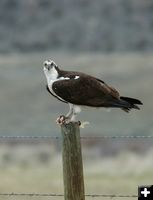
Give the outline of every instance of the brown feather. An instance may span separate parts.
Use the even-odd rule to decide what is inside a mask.
[[[68,77],[71,79],[67,80],[59,80],[53,83],[53,89],[56,94],[66,101],[77,105],[83,105],[95,107],[111,107],[112,102],[119,99],[119,95],[117,91],[104,83],[91,76],[83,74],[83,73],[72,72],[70,73],[69,71],[69,74],[62,74],[63,77]],[[75,75],[80,77],[78,79],[74,79]]]

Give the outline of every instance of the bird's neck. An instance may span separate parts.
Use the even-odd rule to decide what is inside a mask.
[[[47,81],[48,86],[49,85],[51,81],[55,81],[57,79],[58,75],[58,74],[57,70],[53,67],[49,72],[45,67],[44,69],[44,73],[46,77]]]
[[[49,83],[57,80],[62,76],[64,75],[64,71],[59,69],[58,67],[53,67],[50,72],[46,71],[46,73],[44,70],[45,73],[48,85],[51,84]]]

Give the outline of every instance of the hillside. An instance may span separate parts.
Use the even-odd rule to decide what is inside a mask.
[[[65,1],[57,0],[1,0],[0,3],[0,53],[15,52],[25,52],[40,51],[56,49],[64,49],[78,51],[102,51],[106,52],[119,51],[153,51],[153,41],[152,37],[153,27],[153,1],[149,0],[102,0],[92,1],[94,0],[63,0]]]

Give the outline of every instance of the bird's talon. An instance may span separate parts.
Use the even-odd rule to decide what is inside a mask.
[[[71,120],[67,117],[63,115],[61,115],[57,118],[56,122],[57,124],[61,126],[61,125],[66,124],[68,124],[70,121]],[[81,121],[76,121],[76,123],[79,124],[77,125],[81,127],[79,128],[84,128],[85,126],[85,125],[89,124],[89,122],[85,122],[87,121],[81,123]]]
[[[79,121],[77,122],[80,127],[81,125],[81,121]]]
[[[60,125],[64,124],[65,122],[66,117],[63,115],[59,116],[56,120],[56,123]]]
[[[64,124],[68,124],[70,121],[71,120],[67,117],[63,115],[62,115],[58,117],[56,121],[56,123],[60,125]]]

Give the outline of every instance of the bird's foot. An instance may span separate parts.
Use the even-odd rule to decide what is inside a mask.
[[[66,124],[71,120],[69,118],[63,115],[61,115],[56,119],[56,123],[60,125],[65,124]]]
[[[59,116],[56,120],[56,123],[59,125],[67,124],[71,122],[71,119],[70,118],[63,115]],[[81,128],[81,122],[79,121],[74,121],[72,122],[78,123],[78,124]]]

